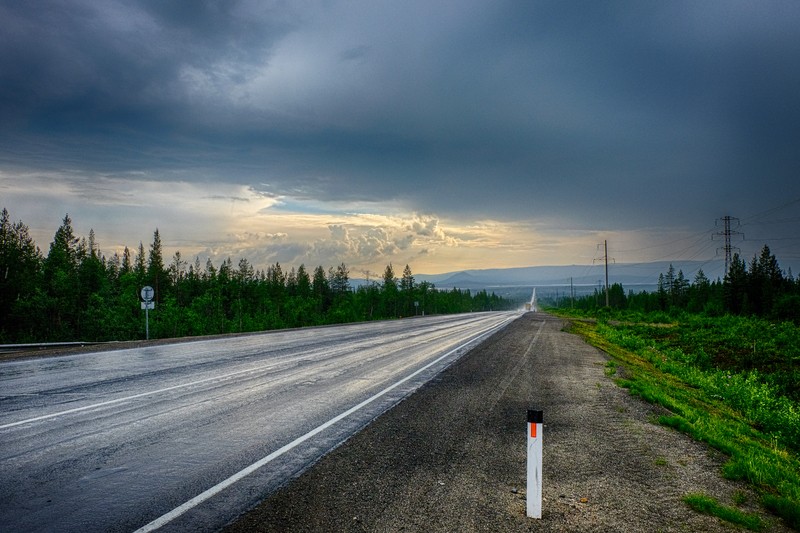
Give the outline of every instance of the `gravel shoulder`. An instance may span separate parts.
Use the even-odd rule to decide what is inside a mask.
[[[736,493],[749,496],[744,510],[755,511],[756,496],[744,485],[722,479],[719,472],[725,457],[677,432],[651,423],[660,410],[620,390],[604,372],[608,357],[574,335],[563,332],[564,321],[545,314],[527,313],[465,356],[431,382],[372,423],[229,527],[227,533],[258,531],[350,531],[354,532],[507,531],[664,531],[742,531],[736,527],[690,510],[680,499],[689,492],[704,492],[731,506]],[[538,520],[525,517],[526,456],[526,410],[537,409],[544,411],[543,450],[543,517]],[[769,516],[769,531],[790,531]]]

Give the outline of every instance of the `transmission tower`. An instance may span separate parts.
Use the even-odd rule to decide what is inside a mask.
[[[741,232],[733,229],[731,227],[732,222],[735,222],[736,227],[739,227],[739,218],[729,216],[725,216],[716,220],[715,225],[719,225],[721,221],[723,225],[723,230],[717,232],[712,236],[722,236],[724,239],[724,246],[717,249],[717,252],[724,249],[725,257],[725,274],[727,276],[732,259],[732,250],[740,251],[740,248],[732,246],[731,242],[732,236],[741,235],[745,235]]]

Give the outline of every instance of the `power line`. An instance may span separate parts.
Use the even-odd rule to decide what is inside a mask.
[[[676,243],[688,240],[694,238],[699,238],[703,240],[707,237],[709,231],[713,231],[716,227],[711,227],[711,228],[695,234],[675,239],[674,240],[648,246],[642,247],[636,249],[620,250],[616,250],[617,253],[627,253],[638,252],[655,248],[659,248],[667,246]]]
[[[800,202],[800,198],[796,198],[778,206],[766,210],[749,216],[744,219],[744,225],[749,225],[751,221],[765,216],[781,210],[785,208]]]
[[[607,240],[604,240],[603,247],[604,245],[604,255],[601,259],[605,260],[605,291],[606,307],[609,307],[609,289],[608,282],[609,278],[608,271],[608,260],[609,262]],[[613,257],[611,260],[614,261]],[[598,243],[598,248],[600,246]]]

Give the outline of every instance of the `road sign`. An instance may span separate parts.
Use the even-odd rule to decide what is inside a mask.
[[[150,286],[146,286],[141,289],[140,295],[145,302],[149,302],[153,300],[154,296],[154,289]]]
[[[139,303],[141,303],[141,309],[145,310],[146,324],[146,339],[149,340],[149,310],[155,310],[155,302],[153,302],[154,294],[154,289],[150,286],[146,286],[141,289],[140,294],[143,301]]]

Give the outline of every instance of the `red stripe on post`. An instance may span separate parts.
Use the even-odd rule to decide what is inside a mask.
[[[530,429],[531,427],[530,436],[532,438],[536,438],[537,434],[537,424],[535,423],[530,423]]]

